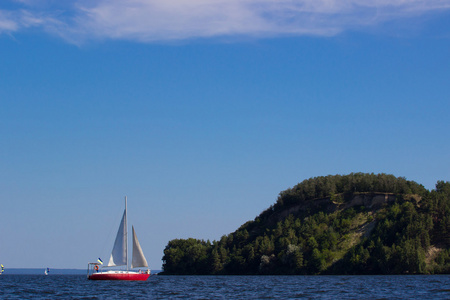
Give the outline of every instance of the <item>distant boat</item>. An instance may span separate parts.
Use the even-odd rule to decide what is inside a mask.
[[[46,268],[44,272],[46,276],[47,275],[50,273],[50,269],[48,268]]]
[[[134,227],[132,227],[133,241],[133,248],[131,265],[130,267],[128,262],[127,217],[127,197],[125,197],[125,209],[123,215],[117,234],[114,245],[109,262],[105,267],[126,266],[126,270],[113,270],[103,271],[103,268],[101,259],[94,263],[88,263],[88,279],[93,280],[112,280],[143,281],[147,280],[150,275],[150,270],[135,232]],[[148,268],[144,271],[131,271],[128,269],[138,268]]]
[[[1,276],[4,271],[4,266],[1,264],[0,263],[1,269],[0,274]]]

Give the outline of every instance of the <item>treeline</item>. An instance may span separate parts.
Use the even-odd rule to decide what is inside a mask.
[[[303,202],[307,200],[341,196],[343,200],[347,199],[356,192],[363,193],[372,193],[377,192],[397,194],[415,194],[423,196],[428,192],[423,186],[413,181],[409,181],[402,177],[397,177],[387,174],[378,174],[352,173],[348,175],[323,176],[307,179],[290,189],[281,192],[274,207],[275,210],[283,208]]]
[[[421,185],[403,178],[384,174],[358,174],[318,177],[306,180],[291,189],[281,192],[275,204],[252,221],[246,223],[236,231],[213,242],[194,239],[176,239],[169,242],[164,251],[163,264],[163,274],[406,274],[450,273],[450,182],[438,181],[435,190],[428,191]],[[355,196],[361,193],[383,193],[394,195],[396,200],[375,209],[370,207],[345,205]],[[307,201],[314,201],[325,198],[341,204],[333,212],[325,212],[318,207],[305,215],[304,211],[275,218],[293,206],[307,205]]]

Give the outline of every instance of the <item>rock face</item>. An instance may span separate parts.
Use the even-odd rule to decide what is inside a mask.
[[[358,194],[354,195],[350,202],[345,205],[344,208],[349,208],[355,206],[364,206],[368,208],[374,209],[379,207],[386,203],[395,201],[396,197],[394,194],[382,193],[383,194],[371,193],[369,194]]]
[[[294,205],[281,211],[275,213],[269,217],[269,223],[275,223],[285,218],[291,214],[295,216],[307,215],[311,212],[319,209],[325,213],[331,213],[339,209],[345,209],[357,206],[364,206],[367,208],[375,210],[387,203],[395,201],[397,196],[390,193],[357,193],[350,196],[350,200],[347,200],[343,203],[339,203],[335,201],[332,201],[330,197],[310,200]],[[416,198],[416,196],[411,196],[412,198]]]

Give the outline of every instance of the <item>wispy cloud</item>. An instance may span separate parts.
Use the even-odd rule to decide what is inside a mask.
[[[416,18],[435,12],[450,11],[450,0],[312,0],[126,0],[75,0],[63,2],[51,0],[10,0],[9,8],[0,10],[0,33],[15,32],[31,27],[37,27],[72,42],[81,42],[90,40],[119,39],[145,42],[231,36],[248,36],[261,37],[285,35],[335,35],[347,30],[374,27],[389,21]]]
[[[0,33],[8,32],[17,31],[19,27],[19,25],[15,18],[13,13],[8,11],[4,11],[0,10]]]

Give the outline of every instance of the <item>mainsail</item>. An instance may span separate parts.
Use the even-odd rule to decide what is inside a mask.
[[[115,266],[127,265],[127,229],[126,231],[127,226],[127,222],[126,207],[124,212],[115,241],[114,245],[108,265],[108,267]]]
[[[133,242],[133,250],[131,268],[142,267],[148,267],[148,264],[146,260],[141,247],[137,238],[137,236],[134,229],[134,226],[132,226]]]

